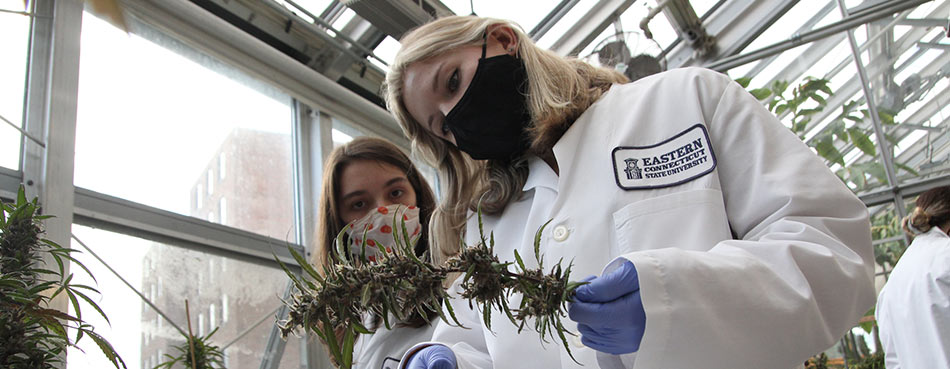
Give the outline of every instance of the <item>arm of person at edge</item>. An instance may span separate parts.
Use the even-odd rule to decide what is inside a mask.
[[[663,88],[693,84],[701,96],[716,100],[701,102],[708,132],[718,163],[718,171],[727,218],[735,239],[721,241],[705,252],[688,245],[652,245],[646,250],[623,255],[610,265],[633,262],[636,288],[627,278],[626,290],[643,304],[626,302],[622,295],[604,308],[635,323],[640,308],[645,309],[646,335],[630,324],[627,335],[610,339],[599,333],[596,346],[621,351],[638,350],[637,367],[698,367],[713,360],[715,367],[779,367],[800,365],[804,359],[829,347],[874,304],[873,258],[867,209],[861,201],[834,175],[814,153],[747,92],[724,75],[706,71],[680,74],[681,81],[665,81]],[[615,289],[624,289],[623,284],[613,283]]]

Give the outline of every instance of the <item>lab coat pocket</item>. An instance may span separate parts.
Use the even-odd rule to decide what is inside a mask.
[[[679,192],[638,201],[630,204],[613,213],[614,229],[616,233],[617,247],[620,254],[636,251],[674,247],[681,249],[703,251],[708,250],[720,241],[731,238],[721,191],[714,189],[700,189]]]

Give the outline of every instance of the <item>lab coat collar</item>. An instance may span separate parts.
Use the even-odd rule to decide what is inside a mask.
[[[536,156],[532,155],[528,160],[529,173],[522,190],[526,192],[537,187],[545,187],[557,191],[558,180],[558,176],[549,165],[540,158]]]
[[[591,122],[592,111],[605,100],[605,97],[617,89],[615,84],[582,113],[558,140],[552,148],[555,159],[558,165],[558,174],[562,177],[567,178],[571,175],[575,165],[574,158],[574,153],[580,150],[580,145],[595,145],[600,143],[593,140],[608,138],[606,132],[601,132],[605,125],[596,125]]]
[[[938,227],[934,226],[929,231],[922,234],[923,235],[929,235],[933,237],[939,237],[946,238],[950,237],[943,230]]]

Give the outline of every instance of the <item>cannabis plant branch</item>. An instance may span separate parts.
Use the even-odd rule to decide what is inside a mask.
[[[290,252],[306,274],[299,277],[284,264],[275,258],[299,290],[286,303],[289,308],[288,318],[279,324],[284,337],[299,329],[315,333],[326,343],[335,362],[342,368],[350,368],[353,363],[353,348],[357,334],[372,334],[363,324],[366,313],[381,317],[387,329],[392,329],[391,315],[401,321],[414,312],[426,317],[426,310],[436,312],[444,322],[461,326],[456,317],[443,283],[448,276],[462,273],[460,298],[467,299],[471,308],[475,303],[482,310],[484,325],[491,330],[491,310],[503,312],[520,331],[533,319],[533,329],[539,332],[543,341],[556,335],[573,359],[565,334],[571,334],[564,326],[561,319],[565,316],[564,303],[571,301],[575,289],[585,282],[569,282],[571,267],[562,268],[560,260],[549,272],[545,271],[539,249],[541,234],[547,223],[537,231],[534,241],[534,251],[538,268],[527,268],[520,254],[515,250],[515,262],[500,262],[494,251],[494,235],[485,236],[479,211],[478,216],[480,243],[463,248],[461,252],[441,266],[433,266],[414,255],[413,246],[416,240],[409,237],[406,227],[394,218],[393,229],[402,230],[393,234],[398,249],[390,253],[381,246],[377,246],[383,257],[375,262],[369,261],[364,254],[367,242],[363,242],[360,255],[351,255],[344,239],[346,228],[337,236],[330,264],[323,267],[322,273],[312,268],[301,255],[291,248]],[[520,306],[509,306],[508,299],[513,293],[522,295]],[[440,308],[444,300],[445,312]],[[513,263],[515,271],[509,270]]]
[[[38,200],[27,201],[22,185],[13,204],[0,204],[0,281],[0,343],[0,367],[15,369],[56,368],[63,364],[62,359],[67,347],[77,347],[76,343],[84,337],[91,338],[111,363],[117,368],[126,368],[125,364],[109,342],[94,331],[93,327],[84,321],[79,302],[84,301],[108,322],[106,315],[86,293],[99,293],[95,288],[72,282],[73,274],[66,274],[65,263],[80,267],[92,277],[88,269],[70,254],[78,251],[64,247],[42,237],[43,232],[41,221],[51,216],[38,214],[39,209]],[[74,315],[50,307],[50,302],[64,294],[73,308]],[[55,269],[48,268],[43,261],[45,254],[57,264]],[[75,339],[70,338],[71,331],[75,331]]]

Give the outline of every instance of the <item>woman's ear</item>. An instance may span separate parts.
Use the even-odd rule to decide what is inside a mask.
[[[504,49],[506,53],[513,56],[517,56],[519,40],[517,35],[513,29],[509,26],[504,24],[497,24],[489,27],[488,31],[489,37],[489,43],[498,43],[501,48]]]

